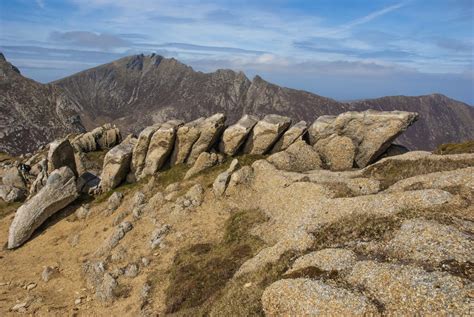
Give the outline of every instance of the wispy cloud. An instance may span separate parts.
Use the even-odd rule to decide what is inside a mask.
[[[85,31],[74,31],[64,32],[52,31],[49,38],[53,41],[80,47],[100,48],[105,49],[117,48],[124,47],[128,47],[131,43],[117,35],[100,33],[96,33]]]
[[[350,29],[356,26],[367,23],[377,18],[399,9],[405,5],[405,1],[400,3],[396,4],[382,9],[371,13],[365,16],[352,21],[342,26],[341,27],[341,28],[346,29]]]
[[[41,8],[44,9],[45,7],[45,0],[35,0],[37,5]]]
[[[335,35],[352,29],[360,25],[365,24],[373,20],[403,7],[407,3],[406,2],[401,2],[381,9],[370,13],[362,17],[356,19],[345,24],[339,26],[322,34],[318,34],[318,36],[324,36]]]
[[[407,0],[351,1],[277,0],[242,1],[196,0],[10,0],[1,2],[1,10],[10,13],[2,16],[0,47],[13,62],[19,62],[36,80],[50,80],[92,65],[97,65],[126,55],[155,52],[166,57],[174,57],[201,70],[212,71],[221,67],[243,70],[247,73],[263,73],[271,80],[297,88],[303,88],[319,92],[327,83],[312,78],[333,76],[343,82],[352,76],[376,79],[377,87],[392,85],[400,87],[395,81],[385,83],[381,77],[413,78],[414,74],[459,74],[473,85],[472,71],[474,39],[472,28],[473,12],[472,0],[432,0],[428,6],[424,1]],[[442,76],[427,76],[423,79],[441,81]],[[453,87],[455,81],[446,82],[445,87]],[[56,70],[52,76],[49,72],[50,68]]]

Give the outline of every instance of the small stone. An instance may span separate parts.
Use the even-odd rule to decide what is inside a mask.
[[[27,302],[25,302],[17,304],[11,308],[12,311],[16,311],[25,310],[27,307]]]
[[[48,266],[46,267],[45,267],[41,275],[44,282],[48,282],[52,277],[56,272],[57,274],[57,269],[56,269],[52,267]]]
[[[119,192],[115,192],[109,197],[108,202],[108,211],[111,212],[115,211],[120,205],[124,197],[123,193]]]
[[[246,288],[250,288],[248,287],[252,286],[252,283],[250,282],[247,283],[243,286]]]
[[[150,260],[148,258],[144,257],[141,259],[143,265],[146,267],[147,266],[150,264]]]
[[[129,264],[126,268],[124,274],[127,278],[128,277],[132,278],[137,276],[139,272],[139,270],[138,265],[134,264]]]
[[[78,305],[81,304],[82,300],[81,298],[77,298],[74,303],[76,304],[74,305]]]
[[[37,284],[35,283],[31,283],[27,285],[26,289],[29,291],[35,288],[36,288]]]

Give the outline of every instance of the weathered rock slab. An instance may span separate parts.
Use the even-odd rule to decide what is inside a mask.
[[[357,256],[353,251],[344,249],[333,248],[329,248],[318,251],[312,252],[303,256],[298,258],[293,264],[291,268],[284,274],[288,274],[311,267],[315,267],[316,268],[323,271],[337,271],[349,269],[353,267],[357,260]]]
[[[217,176],[213,184],[213,190],[215,197],[219,197],[223,195],[228,185],[231,176],[233,172],[235,172],[239,166],[239,163],[237,159],[234,159],[227,170]]]
[[[356,149],[351,139],[344,136],[340,136],[333,134],[327,138],[319,140],[314,146],[316,150],[320,155],[322,160],[329,169],[333,171],[341,171],[348,170],[352,168],[354,163],[354,158],[356,153]]]
[[[24,189],[17,188],[9,185],[0,185],[0,199],[4,199],[3,200],[8,203],[21,201],[26,198],[26,193]]]
[[[450,225],[445,225],[432,221],[421,219],[411,219],[403,222],[402,226],[396,233],[393,239],[389,241],[384,250],[391,256],[403,260],[410,260],[437,265],[444,261],[457,261],[458,263],[467,262],[474,262],[474,256],[472,252],[474,249],[474,243],[469,235]]]
[[[248,137],[246,143],[245,143],[243,152],[247,154],[256,154],[260,155],[265,154],[270,151],[272,147],[277,141],[282,134],[287,130],[291,123],[291,119],[290,118],[278,115],[267,115],[256,124]]]
[[[311,170],[320,169],[322,165],[321,160],[318,153],[309,145],[303,141],[299,141],[292,144],[284,151],[272,154],[266,159],[277,168],[281,170],[297,172],[303,172]]]
[[[150,126],[146,128],[139,134],[137,142],[133,149],[131,165],[131,171],[135,176],[136,179],[139,179],[143,170],[145,166],[145,161],[151,139],[153,135],[158,129],[160,125],[156,124],[157,125]]]
[[[173,151],[171,155],[170,162],[171,166],[179,164],[185,163],[194,144],[200,136],[201,131],[200,128],[201,124],[204,122],[205,118],[202,117],[190,122],[189,122],[178,128],[176,135],[175,145]]]
[[[214,153],[202,152],[194,164],[187,172],[184,178],[184,179],[188,179],[204,170],[214,166],[219,163],[220,160],[219,155],[221,154]]]
[[[199,137],[192,146],[192,148],[186,161],[188,165],[189,164],[193,164],[201,153],[208,151],[213,147],[218,140],[221,134],[225,127],[225,122],[226,118],[224,114],[218,113],[201,122],[199,126],[200,133]]]
[[[130,169],[130,165],[132,156],[132,152],[134,147],[134,141],[130,140],[129,141],[125,141],[108,151],[104,159],[103,168],[102,173],[100,178],[101,180],[100,186],[102,191],[105,192],[110,190],[118,186],[123,181],[124,181]]]
[[[347,279],[352,285],[365,288],[366,292],[378,300],[384,307],[384,312],[388,315],[394,314],[399,315],[447,315],[468,316],[472,310],[472,303],[468,294],[470,288],[466,286],[462,279],[443,272],[427,272],[420,268],[416,267],[370,261],[357,262]]]
[[[69,167],[65,166],[52,172],[49,177],[46,185],[34,196],[18,209],[9,230],[8,247],[10,249],[18,247],[28,240],[36,229],[47,219],[52,215],[67,206],[76,199],[79,195],[76,185],[76,179],[73,172]]]
[[[142,175],[152,175],[162,168],[171,153],[173,149],[176,135],[176,130],[182,123],[181,121],[171,120],[161,125],[159,129],[155,131],[150,140],[148,150],[146,155],[145,164]]]
[[[294,125],[287,130],[274,145],[270,153],[274,153],[286,150],[289,146],[297,141],[303,141],[303,136],[307,130],[307,123],[304,121],[300,121]]]
[[[63,138],[65,139],[60,139],[52,142],[49,146],[48,159],[48,173],[50,173],[54,170],[58,169],[64,166],[68,166],[75,174],[77,177],[77,170],[75,161],[74,150],[70,142],[67,138]]]
[[[333,134],[347,137],[351,139],[356,148],[355,161],[358,167],[362,168],[373,162],[382,154],[387,150],[393,140],[407,129],[418,117],[418,113],[399,111],[382,111],[369,110],[362,112],[346,112],[341,114],[336,117],[330,116],[324,116],[320,117],[313,123],[309,129],[309,134],[310,144],[316,144],[319,140],[324,139]]]
[[[255,125],[258,121],[258,117],[251,115],[244,115],[238,122],[233,125],[229,126],[223,133],[222,138],[219,144],[219,151],[227,155],[231,156],[235,155],[245,141],[250,132]]]
[[[328,285],[320,281],[300,278],[301,279],[286,279],[277,281],[268,287],[264,292],[262,296],[262,304],[266,316],[363,316],[377,314],[377,309],[365,296],[340,288]]]

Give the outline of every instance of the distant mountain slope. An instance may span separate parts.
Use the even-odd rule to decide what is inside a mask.
[[[441,143],[459,142],[474,138],[474,108],[441,95],[414,97],[398,96],[352,102],[340,102],[304,91],[280,87],[257,76],[251,81],[241,72],[222,70],[210,73],[198,72],[174,59],[168,59],[154,54],[150,56],[138,55],[126,57],[70,76],[48,85],[42,85],[21,76],[14,68],[2,58],[1,98],[0,103],[2,114],[0,121],[0,150],[15,153],[29,151],[41,142],[48,142],[60,135],[79,130],[82,124],[90,129],[106,122],[112,122],[118,125],[124,133],[137,132],[154,122],[175,118],[187,121],[218,112],[226,112],[228,124],[235,121],[245,113],[263,115],[273,113],[285,115],[312,123],[319,115],[337,114],[347,111],[368,109],[417,111],[421,118],[397,141],[413,149],[433,149]],[[80,121],[71,122],[76,114],[80,114]]]
[[[113,120],[123,129],[135,132],[155,121],[176,118],[189,120],[202,116],[208,116],[217,112],[226,112],[229,122],[235,121],[244,113],[266,114],[270,113],[291,114],[295,117],[311,119],[323,114],[336,113],[347,110],[349,106],[314,94],[280,87],[266,82],[258,76],[251,82],[242,72],[235,72],[231,70],[221,70],[211,73],[198,72],[174,59],[169,59],[156,55],[147,56],[137,55],[120,59],[111,63],[87,70],[55,82],[67,91],[69,95],[81,108],[84,123],[89,127],[108,121]]]
[[[352,104],[358,110],[374,109],[381,110],[396,110],[415,111],[420,113],[420,119],[405,133],[401,135],[397,141],[407,146],[411,149],[421,149],[432,150],[442,143],[452,143],[461,142],[474,139],[474,108],[464,103],[449,98],[440,94],[434,94],[430,95],[413,97],[399,96],[393,96],[354,102]]]
[[[227,114],[229,123],[235,121],[244,113],[251,113],[259,115],[274,113],[286,115],[311,122],[321,115],[339,113],[352,110],[378,109],[383,110],[405,110],[419,112],[421,120],[397,141],[414,149],[434,149],[439,143],[456,142],[474,138],[474,109],[466,104],[453,100],[441,95],[433,95],[417,97],[390,97],[346,103],[339,102],[304,91],[285,88],[269,83],[257,76],[251,81],[241,72],[235,72],[231,70],[221,70],[211,73],[198,72],[174,59],[169,59],[156,55],[134,55],[90,69],[60,80],[55,83],[64,88],[81,109],[81,116],[88,129],[108,121],[113,121],[125,131],[137,132],[145,126],[157,121],[175,118],[189,120],[202,116],[208,116],[216,112],[223,112]]]
[[[23,77],[17,68],[5,60],[4,56],[0,52],[0,151],[12,154],[20,154],[35,150],[42,144],[72,132],[78,132],[84,129],[74,105],[63,92],[61,88],[52,84],[44,85]]]

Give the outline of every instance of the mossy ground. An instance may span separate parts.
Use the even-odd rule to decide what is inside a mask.
[[[148,182],[149,178],[149,177],[142,179],[138,182],[132,183],[124,183],[118,187],[105,193],[103,193],[95,197],[95,199],[91,202],[94,204],[99,204],[104,202],[115,192],[123,192],[121,193],[126,194],[132,192],[133,192],[141,188]]]
[[[229,217],[225,225],[223,238],[221,242],[214,244],[197,244],[179,251],[176,256],[170,272],[170,285],[166,292],[167,313],[183,313],[192,307],[194,315],[201,310],[202,314],[211,309],[215,300],[242,263],[258,252],[263,246],[263,241],[250,234],[250,230],[254,225],[265,221],[266,219],[262,213],[256,210],[237,211]]]

